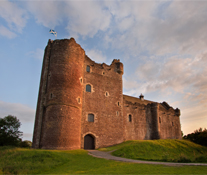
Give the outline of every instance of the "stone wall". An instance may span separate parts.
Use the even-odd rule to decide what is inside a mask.
[[[86,56],[85,61],[84,69],[83,90],[83,101],[82,124],[82,131],[81,135],[82,145],[81,147],[83,148],[84,142],[84,136],[87,134],[91,134],[95,139],[95,148],[102,147],[112,145],[123,142],[123,113],[122,108],[123,104],[122,91],[122,80],[123,68],[122,64],[118,60],[114,60],[110,66],[104,64],[98,64],[94,62]],[[94,114],[94,122],[88,122],[88,114]],[[91,85],[91,92],[86,92],[86,85]],[[90,72],[86,72],[86,66],[90,66]]]
[[[181,138],[180,115],[180,109],[174,109],[165,102],[161,103],[154,102],[147,100],[141,94],[140,98],[123,95],[122,74],[123,76],[123,64],[118,60],[113,60],[112,65],[98,64],[93,61],[86,55],[84,50],[71,38],[70,40],[66,39],[62,40],[49,41],[45,51],[41,76],[40,83],[36,114],[33,141],[33,148],[58,149],[77,149],[84,148],[84,137],[90,135],[95,141],[94,148],[104,147],[117,144],[127,140],[143,140],[156,139]],[[89,121],[88,115],[94,115],[93,121]],[[91,88],[90,93],[86,89],[86,85]]]

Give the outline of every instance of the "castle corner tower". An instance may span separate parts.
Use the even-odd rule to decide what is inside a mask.
[[[69,39],[71,40],[66,39],[62,40],[49,41],[45,51],[43,62],[37,106],[35,122],[33,141],[33,148],[54,149],[80,149],[81,143],[80,137],[81,133],[82,95],[83,91],[82,86],[83,68],[85,55],[85,51],[77,44],[73,38]]]

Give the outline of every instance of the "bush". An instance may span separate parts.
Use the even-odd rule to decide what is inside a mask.
[[[32,142],[28,140],[24,140],[26,141],[22,141],[19,146],[22,147],[26,148],[30,148],[32,146]]]

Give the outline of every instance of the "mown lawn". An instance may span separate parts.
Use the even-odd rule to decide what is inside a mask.
[[[207,166],[181,166],[175,167],[159,165],[138,164],[119,162],[97,158],[88,155],[86,150],[82,150],[62,151],[40,150],[27,149],[7,147],[0,147],[0,174],[56,174],[207,174]]]
[[[207,147],[199,145],[189,141],[185,140],[175,140],[169,139],[167,140],[150,140],[132,141],[128,141],[118,145],[106,148],[102,148],[99,150],[106,151],[117,150],[112,153],[112,154],[116,156],[128,158],[132,159],[145,160],[161,161],[168,162],[192,162],[207,163]]]

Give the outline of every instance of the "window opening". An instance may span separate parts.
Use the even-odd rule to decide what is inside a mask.
[[[86,86],[86,90],[87,92],[91,92],[91,85],[87,84]]]
[[[172,121],[172,126],[174,126],[174,123]]]
[[[80,78],[80,83],[82,83],[82,78]]]
[[[118,102],[118,106],[120,106],[120,102]]]
[[[94,122],[94,114],[88,114],[88,122]]]
[[[119,114],[119,112],[117,110],[116,113],[117,117]]]
[[[90,66],[88,64],[86,67],[86,71],[89,72],[90,72]]]
[[[103,76],[105,73],[106,72],[102,72]]]
[[[130,123],[132,121],[132,117],[130,113],[129,115],[129,119],[128,117]]]
[[[78,103],[80,103],[80,98],[78,98]]]
[[[105,92],[105,96],[108,97],[109,95],[109,93],[107,92]]]
[[[159,116],[159,123],[161,123],[161,118]]]
[[[50,98],[54,97],[53,96],[52,92],[50,95]]]

